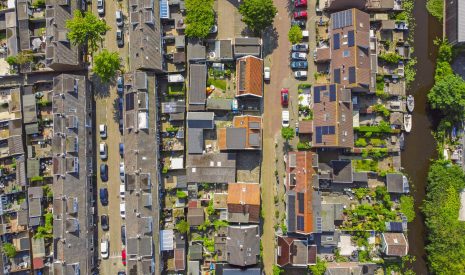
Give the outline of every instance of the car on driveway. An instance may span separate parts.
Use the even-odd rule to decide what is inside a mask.
[[[99,192],[100,194],[100,200],[102,205],[104,206],[108,205],[108,192],[107,188],[100,188]]]
[[[308,62],[306,61],[292,61],[291,64],[291,68],[294,69],[307,69],[308,67]]]
[[[291,58],[295,60],[306,60],[307,58],[307,54],[302,52],[294,52],[291,54]]]
[[[270,79],[270,73],[271,75],[270,67],[264,67],[264,79],[265,81],[269,81]]]
[[[108,165],[104,163],[103,162],[100,166],[100,176],[102,181],[104,182],[108,181]]]
[[[294,2],[294,6],[297,7],[306,7],[307,5],[307,0],[295,0]]]
[[[296,25],[303,29],[306,27],[306,21],[304,20],[291,20],[291,26],[294,25]]]
[[[304,43],[298,43],[300,44],[296,44],[292,45],[292,51],[299,52],[307,52],[309,48],[308,44]]]
[[[97,0],[97,11],[98,13],[101,17],[104,16],[105,12],[105,0]]]
[[[101,257],[104,259],[108,259],[109,257],[109,241],[107,240],[102,240],[100,247]]]
[[[124,81],[122,76],[118,76],[117,81],[117,91],[119,94],[123,94],[124,88]]]
[[[307,71],[295,71],[294,74],[295,78],[307,78]]]
[[[288,89],[284,88],[282,89],[281,90],[281,104],[283,107],[287,107],[288,106],[289,98],[289,93]]]
[[[282,126],[285,127],[289,127],[289,111],[287,110],[283,110],[282,113]]]
[[[103,231],[108,231],[109,229],[109,220],[107,215],[102,215],[101,218],[101,227]]]
[[[306,19],[307,17],[307,11],[301,10],[303,11],[298,11],[294,12],[294,19]]]
[[[118,46],[120,48],[124,46],[124,38],[123,31],[119,29],[116,32],[117,47]]]

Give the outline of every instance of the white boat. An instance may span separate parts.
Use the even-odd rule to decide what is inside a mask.
[[[404,114],[404,128],[407,133],[409,133],[411,131],[412,127],[412,115],[410,114]]]
[[[408,111],[411,112],[413,112],[414,108],[414,97],[411,95],[410,94],[407,98],[406,102]]]

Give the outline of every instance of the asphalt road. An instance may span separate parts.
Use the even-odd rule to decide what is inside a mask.
[[[123,140],[119,130],[119,124],[116,117],[118,95],[116,89],[116,82],[112,82],[108,84],[102,84],[97,78],[93,78],[93,82],[96,105],[96,125],[97,149],[99,143],[103,141],[107,143],[108,149],[108,158],[105,162],[108,166],[108,175],[109,179],[106,183],[102,182],[100,176],[100,165],[102,161],[96,152],[98,169],[97,188],[99,189],[104,187],[108,188],[109,198],[109,202],[108,206],[102,206],[99,197],[98,208],[98,224],[100,221],[100,217],[103,213],[109,216],[109,231],[102,231],[100,224],[98,227],[98,233],[99,241],[103,239],[108,239],[110,244],[110,255],[109,259],[101,259],[100,264],[100,274],[117,274],[117,272],[125,269],[121,260],[121,252],[123,248],[121,240],[121,226],[124,222],[119,213],[119,206],[121,199],[119,196],[119,190],[121,182],[119,174],[119,165],[122,160],[119,154],[119,143]],[[102,47],[112,52],[118,52],[123,62],[127,60],[128,52],[127,42],[128,40],[127,32],[125,30],[125,46],[122,48],[118,48],[116,42],[116,32],[117,28],[115,18],[116,10],[121,9],[127,17],[127,10],[125,2],[107,1],[105,8],[105,14],[104,18],[106,22],[112,29],[106,33]],[[108,137],[102,141],[98,133],[100,124],[107,124]],[[94,0],[92,9],[94,14],[97,14],[96,3]],[[125,24],[124,30],[127,29]]]

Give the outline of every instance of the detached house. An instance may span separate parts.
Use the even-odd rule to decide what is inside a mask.
[[[387,256],[402,257],[407,255],[408,253],[409,246],[404,234],[402,233],[395,233],[391,232],[389,233],[387,232],[382,234],[382,249],[383,253]]]
[[[300,267],[305,267],[316,264],[317,256],[317,245],[310,245],[307,240],[302,240],[285,236],[277,236],[277,243],[276,264],[281,267],[287,266]]]
[[[263,97],[263,59],[253,56],[249,55],[236,59],[236,69],[237,73],[236,78],[236,97],[248,96],[259,97]]]
[[[227,199],[228,213],[228,221],[235,223],[259,223],[260,219],[260,187],[258,183],[228,183],[228,195]]]

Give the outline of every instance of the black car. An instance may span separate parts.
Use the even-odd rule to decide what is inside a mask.
[[[107,231],[109,230],[109,220],[107,215],[102,215],[101,218],[101,226],[102,230]]]
[[[308,67],[308,62],[306,61],[292,61],[291,64],[291,68],[294,69],[307,69]]]
[[[126,245],[126,232],[125,225],[122,225],[121,228],[121,240],[123,245]]]
[[[100,176],[102,181],[104,182],[108,181],[108,165],[106,164],[101,164],[100,167]]]
[[[108,192],[107,188],[100,188],[99,193],[100,191],[100,200],[102,205],[104,206],[108,205]]]
[[[117,30],[116,33],[117,46],[120,48],[124,46],[124,36],[122,31],[121,30]]]
[[[291,20],[291,25],[296,25],[303,29],[306,27],[306,21],[302,20],[293,20],[295,19]]]

